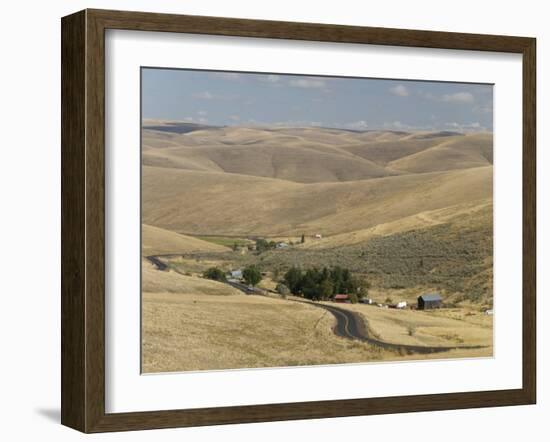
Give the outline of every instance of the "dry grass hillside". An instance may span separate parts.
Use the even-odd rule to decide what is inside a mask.
[[[375,131],[362,132],[321,128],[289,128],[205,127],[173,123],[149,122],[143,129],[143,165],[201,171],[221,172],[279,179],[304,183],[336,182],[362,180],[413,172],[425,172],[487,166],[492,163],[492,134],[470,134],[466,135],[449,132],[414,134],[405,132]]]
[[[373,361],[380,360],[388,353],[359,341],[350,341],[339,338],[332,333],[333,318],[323,310],[307,305],[265,297],[240,295],[230,296],[212,296],[198,290],[184,295],[169,293],[143,293],[142,369],[145,373],[192,370],[293,366]],[[399,358],[395,353],[385,357]]]
[[[419,212],[413,215],[404,217],[390,222],[378,224],[373,227],[358,230],[348,233],[339,234],[307,242],[296,247],[306,249],[325,249],[353,245],[367,242],[370,239],[382,236],[387,236],[399,233],[422,229],[466,219],[471,220],[476,219],[481,212],[483,216],[482,224],[491,225],[490,217],[492,213],[492,198],[483,199],[428,211]]]
[[[277,236],[321,233],[326,236],[355,231],[390,222],[419,213],[489,198],[492,194],[492,166],[452,171],[405,175],[385,178],[331,183],[304,184],[287,181],[244,175],[160,168],[143,166],[143,223],[186,234],[257,235]]]
[[[145,293],[153,293],[158,292],[179,294],[184,295],[201,293],[207,295],[223,296],[226,295],[237,295],[241,293],[238,290],[218,282],[193,276],[183,275],[172,270],[166,271],[159,271],[148,261],[142,258],[142,291]]]
[[[369,295],[379,303],[391,298],[414,303],[419,293],[435,290],[441,293],[446,307],[439,312],[402,311],[361,305],[343,305],[363,315],[373,335],[388,342],[418,345],[483,345],[475,350],[458,349],[421,358],[489,356],[492,352],[492,317],[483,312],[492,307],[493,275],[493,168],[492,133],[361,131],[311,127],[216,127],[178,122],[149,120],[142,125],[142,369],[147,372],[324,364],[412,358],[362,342],[344,339],[333,334],[334,317],[316,306],[263,296],[247,296],[230,285],[202,278],[204,270],[215,266],[225,272],[254,264],[263,274],[262,286],[273,289],[289,267],[297,265],[304,269],[343,266],[355,277],[370,284]],[[252,251],[257,237],[287,242],[286,247]],[[146,257],[150,255],[174,255],[162,258],[168,270],[160,272]]]
[[[157,227],[145,224],[142,224],[142,256],[178,253],[190,253],[199,251],[216,252],[223,252],[229,250],[226,247],[192,237],[184,235]]]

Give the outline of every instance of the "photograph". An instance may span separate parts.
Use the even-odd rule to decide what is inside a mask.
[[[404,362],[493,357],[493,84],[293,74],[182,69],[141,66],[141,370],[143,374],[193,371]]]

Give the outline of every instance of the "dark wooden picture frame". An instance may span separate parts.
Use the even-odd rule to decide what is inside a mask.
[[[99,10],[85,10],[62,18],[62,370],[62,424],[84,432],[99,432],[301,419],[529,404],[536,402],[536,50],[536,42],[534,38],[315,24]],[[523,71],[523,334],[523,385],[519,389],[291,403],[109,414],[105,412],[105,158],[105,33],[107,29],[151,31],[298,40],[517,53],[522,55]]]

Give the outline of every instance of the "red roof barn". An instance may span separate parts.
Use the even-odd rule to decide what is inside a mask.
[[[336,294],[334,297],[334,301],[340,303],[344,303],[348,301],[349,300],[349,296],[346,294]]]

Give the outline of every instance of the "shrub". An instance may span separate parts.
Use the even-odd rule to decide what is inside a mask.
[[[226,277],[224,272],[220,269],[216,267],[212,267],[208,269],[203,273],[203,277],[209,279],[224,282],[226,281]]]
[[[289,289],[285,284],[280,283],[276,285],[276,290],[281,296],[281,297],[285,298],[291,293]]]

